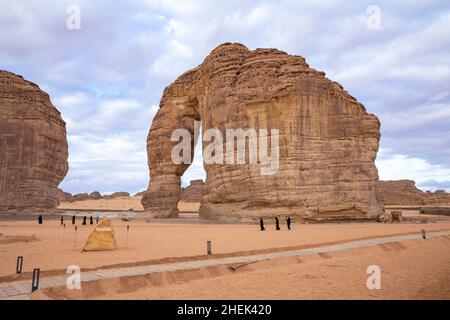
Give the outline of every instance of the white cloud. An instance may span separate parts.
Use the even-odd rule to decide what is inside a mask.
[[[85,102],[87,100],[87,96],[86,93],[82,92],[77,92],[72,94],[68,94],[54,98],[53,101],[57,108],[65,107],[69,108],[70,107],[76,106],[80,104]]]
[[[376,161],[376,165],[379,171],[379,176],[380,180],[394,180],[407,179],[416,181],[418,187],[429,189],[434,187],[428,185],[430,180],[433,180],[437,182],[445,182],[450,181],[450,167],[438,164],[431,164],[425,159],[399,154],[387,154],[384,150],[380,150],[378,157]]]
[[[111,191],[133,187],[133,179],[141,189],[143,182],[135,177],[147,174],[145,146],[146,136],[163,90],[181,73],[198,65],[214,47],[223,42],[242,42],[250,48],[275,47],[290,53],[304,56],[312,67],[326,72],[328,77],[339,82],[381,119],[383,149],[397,147],[393,156],[379,155],[380,175],[395,176],[396,171],[406,178],[434,179],[439,182],[445,180],[450,142],[450,111],[448,84],[450,80],[450,6],[444,0],[418,3],[379,1],[375,3],[381,8],[382,28],[375,31],[366,29],[366,8],[372,2],[312,1],[251,1],[239,0],[217,1],[140,0],[132,2],[70,0],[33,2],[0,0],[0,67],[23,75],[47,90],[67,123],[70,143],[71,168],[65,182],[69,192],[98,185],[98,189]],[[67,5],[78,3],[82,11],[82,30],[71,32],[65,27]],[[187,180],[205,175],[198,157],[182,179]],[[416,171],[400,171],[411,165]]]

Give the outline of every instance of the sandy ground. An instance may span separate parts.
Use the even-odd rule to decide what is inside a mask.
[[[69,202],[61,202],[57,209],[74,210],[117,210],[128,211],[131,209],[134,211],[143,211],[143,207],[141,203],[141,196],[132,196],[128,197],[120,197],[112,199],[85,200],[81,201]],[[178,205],[179,210],[185,212],[194,212],[199,211],[200,203],[189,203],[180,201]]]
[[[156,262],[152,260],[174,261],[174,258],[189,257],[204,258],[206,251],[206,241],[211,239],[213,254],[235,255],[239,252],[251,253],[268,252],[282,248],[299,248],[354,239],[360,239],[398,234],[419,233],[422,229],[431,230],[450,230],[450,219],[437,223],[420,224],[414,223],[391,224],[369,223],[324,224],[293,224],[293,230],[274,231],[273,225],[268,225],[266,232],[259,232],[259,225],[227,224],[183,224],[174,222],[168,223],[149,223],[134,221],[127,222],[114,219],[113,226],[115,231],[118,249],[114,251],[96,252],[82,252],[83,245],[94,226],[78,226],[75,242],[75,228],[70,223],[64,228],[60,226],[58,221],[44,221],[43,226],[34,221],[0,221],[0,281],[17,277],[14,275],[17,256],[24,256],[24,269],[28,275],[32,268],[39,267],[43,275],[63,273],[69,265],[78,265],[83,269],[87,269],[124,264],[134,265],[138,262]],[[130,227],[127,241],[127,224]],[[15,236],[17,241],[11,241]]]
[[[299,258],[289,258],[258,262],[241,268],[235,272],[224,266],[218,266],[186,271],[169,272],[137,277],[98,281],[83,285],[82,290],[67,290],[63,287],[46,290],[32,298],[75,299],[223,299],[227,300],[238,299],[450,299],[450,236],[425,240],[416,240],[332,253],[311,255]],[[369,290],[367,286],[368,273],[367,268],[372,265],[379,266],[381,273],[381,288]]]

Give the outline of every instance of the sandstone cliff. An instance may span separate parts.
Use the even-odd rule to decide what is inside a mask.
[[[68,170],[68,147],[66,137],[66,126],[58,110],[53,106],[47,93],[43,92],[37,85],[26,80],[22,77],[6,71],[0,71],[0,211],[19,210],[37,208],[55,208],[58,203],[57,189],[59,184],[65,176]]]
[[[377,184],[377,194],[380,200],[382,200],[385,205],[393,205],[416,206],[422,206],[423,200],[427,198],[427,194],[424,192],[416,188],[415,182],[411,180],[390,180],[388,181],[379,181]]]
[[[181,200],[185,202],[201,202],[202,194],[203,194],[204,184],[203,180],[199,179],[201,180],[192,180],[190,181],[190,185],[185,188],[182,188],[180,199]]]
[[[177,204],[181,194],[180,177],[190,164],[174,164],[171,160],[171,152],[176,142],[170,141],[173,129],[184,128],[195,134],[195,120],[202,120],[202,133],[211,128],[217,128],[225,135],[225,129],[279,129],[279,167],[277,173],[272,175],[261,175],[262,163],[230,164],[204,164],[207,175],[201,206],[201,216],[212,219],[233,220],[245,220],[276,215],[290,215],[300,219],[313,221],[353,219],[376,219],[382,210],[375,194],[375,184],[379,177],[374,162],[378,150],[380,135],[380,123],[376,116],[367,113],[363,105],[350,95],[337,83],[326,78],[324,73],[310,68],[303,57],[290,55],[277,49],[257,49],[252,51],[243,45],[226,43],[213,50],[200,66],[185,73],[164,90],[159,109],[153,121],[147,140],[148,162],[150,170],[151,182],[141,202],[150,216],[157,217],[172,217],[178,215]]]

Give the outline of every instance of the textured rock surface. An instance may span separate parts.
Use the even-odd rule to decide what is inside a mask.
[[[391,180],[389,181],[379,181],[377,184],[377,194],[378,198],[382,200],[385,205],[393,205],[416,206],[422,206],[423,200],[427,198],[427,193],[424,192],[416,188],[415,182],[411,180]]]
[[[59,202],[70,201],[72,198],[72,194],[63,190],[59,188],[58,187],[57,194],[57,195]]]
[[[127,192],[116,192],[110,195],[104,195],[103,198],[108,199],[112,199],[120,197],[128,197],[131,195]]]
[[[199,179],[200,180],[192,180],[190,181],[190,185],[185,188],[182,188],[182,190],[180,200],[186,202],[201,202],[202,194],[203,194],[204,184],[203,180]]]
[[[37,85],[22,78],[22,77],[6,71],[0,71],[0,211],[19,210],[37,208],[55,208],[58,203],[57,189],[68,170],[68,149],[65,124],[58,110],[53,106],[47,93],[43,92]]]
[[[95,191],[89,194],[89,199],[97,200],[98,199],[102,199],[102,195],[97,191]]]
[[[173,129],[184,128],[194,133],[194,120],[202,120],[202,132],[210,128],[217,128],[225,135],[225,129],[279,129],[279,150],[280,162],[277,174],[262,176],[260,172],[261,164],[227,165],[205,165],[207,176],[200,214],[205,218],[228,220],[246,220],[275,215],[289,215],[301,219],[314,221],[352,219],[376,219],[382,211],[375,193],[375,185],[378,175],[374,162],[378,148],[380,136],[380,124],[376,116],[367,113],[363,105],[345,91],[341,85],[326,78],[324,73],[311,69],[302,57],[289,55],[276,49],[258,49],[251,51],[243,45],[226,43],[214,49],[201,65],[185,73],[164,90],[159,109],[154,119],[148,136],[147,146],[151,183],[141,202],[150,216],[157,217],[169,217],[178,215],[177,205],[181,193],[180,178],[189,164],[175,165],[171,160],[171,151],[176,142],[170,142]]]
[[[427,199],[426,197],[423,201],[423,205],[428,206],[449,206],[450,208],[450,193],[446,193],[445,191],[437,190],[436,192],[427,194]]]

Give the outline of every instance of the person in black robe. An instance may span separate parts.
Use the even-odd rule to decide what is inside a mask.
[[[82,225],[86,225],[86,216],[83,216],[83,220]]]
[[[61,215],[60,224],[63,225],[64,221],[64,217],[62,216]]]
[[[291,221],[290,217],[287,217],[286,220],[288,230],[291,230]]]
[[[74,226],[76,218],[74,214],[72,217],[72,223]]]
[[[90,219],[90,225],[93,225],[93,218],[91,214]]]
[[[263,219],[261,217],[259,222],[260,226],[260,231],[264,231],[265,230],[264,223]]]
[[[38,220],[38,224],[42,224],[43,223],[43,219],[42,215],[39,215]]]
[[[275,222],[277,232],[279,230],[280,230],[279,218],[277,217],[275,217]]]

